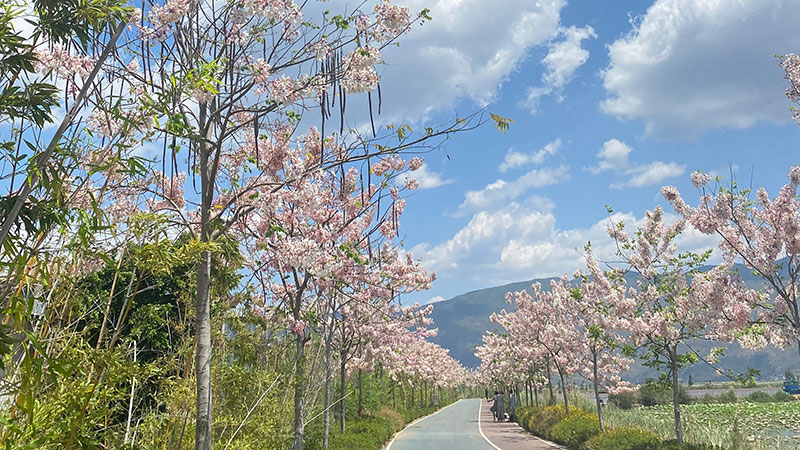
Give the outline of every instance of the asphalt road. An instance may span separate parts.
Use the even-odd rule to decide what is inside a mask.
[[[480,399],[464,399],[444,408],[435,414],[424,418],[407,427],[396,436],[394,440],[387,446],[386,450],[441,450],[445,449],[468,450],[494,450],[498,448],[489,444],[479,431],[478,422]]]

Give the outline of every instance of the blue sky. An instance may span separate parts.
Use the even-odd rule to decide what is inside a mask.
[[[516,120],[505,136],[490,125],[452,138],[442,151],[427,155],[420,190],[411,196],[400,226],[405,247],[439,276],[430,291],[406,297],[405,302],[446,299],[467,291],[514,281],[573,272],[582,263],[579,251],[589,239],[602,258],[612,258],[612,246],[604,231],[608,218],[604,205],[613,205],[616,216],[634,225],[646,211],[660,204],[670,211],[659,192],[662,185],[677,185],[692,204],[698,196],[688,177],[697,169],[729,178],[731,169],[739,180],[777,192],[800,150],[800,126],[792,121],[782,72],[773,55],[800,51],[794,18],[800,17],[799,1],[673,0],[608,2],[440,0],[406,2],[412,10],[429,7],[435,20],[411,32],[398,48],[383,52],[387,64],[382,68],[385,121],[437,122],[487,106],[488,110]],[[689,231],[681,243],[687,251],[713,247],[714,240]]]

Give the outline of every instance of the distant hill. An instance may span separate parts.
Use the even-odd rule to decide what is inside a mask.
[[[481,344],[481,337],[486,330],[502,330],[499,326],[489,321],[489,316],[504,309],[510,310],[513,306],[506,303],[505,294],[512,291],[529,290],[532,283],[541,282],[543,289],[549,289],[550,278],[543,278],[503,285],[469,292],[435,304],[432,316],[435,325],[439,330],[438,335],[433,339],[436,343],[450,350],[450,355],[457,359],[467,367],[476,368],[480,362],[474,354],[474,349]],[[788,350],[781,350],[771,347],[758,352],[742,349],[737,345],[731,345],[721,361],[721,367],[743,372],[749,367],[761,370],[761,380],[781,379],[787,369],[800,374],[800,356],[796,347]],[[702,362],[680,373],[684,381],[690,373],[696,382],[715,381],[724,379],[716,374],[712,368]],[[654,377],[656,372],[637,363],[623,377],[638,384],[649,377]],[[743,265],[738,268],[746,284],[752,288],[761,287],[761,281],[747,270]],[[693,343],[693,347],[701,354],[707,353],[711,347],[726,347],[722,343],[704,341]]]

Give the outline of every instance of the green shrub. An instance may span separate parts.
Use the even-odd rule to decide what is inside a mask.
[[[557,424],[567,416],[563,408],[559,406],[548,406],[548,407],[536,409],[530,417],[528,421],[529,425],[529,431],[538,436],[548,439],[552,439],[552,431],[556,424]]]
[[[534,412],[535,407],[521,407],[516,409],[515,415],[515,419],[517,423],[525,429],[529,431],[529,426],[528,421],[530,417]]]
[[[661,443],[659,437],[654,433],[635,428],[622,427],[604,432],[596,435],[587,441],[586,446],[587,450],[659,450]]]
[[[746,400],[750,402],[761,403],[774,402],[775,398],[771,395],[765,392],[761,391],[755,391],[746,396]]]
[[[733,388],[729,388],[727,392],[720,394],[717,398],[718,403],[734,403],[738,402],[738,397],[737,397]]]
[[[712,395],[708,393],[705,393],[700,397],[694,400],[698,403],[705,404],[712,404],[717,403],[717,398]]]
[[[706,444],[700,444],[686,443],[680,444],[675,440],[670,440],[668,441],[664,441],[659,448],[659,450],[724,450],[720,447]]]
[[[649,382],[639,388],[639,401],[642,405],[649,406],[671,404],[673,400],[672,388],[666,385],[650,382]],[[680,404],[687,404],[691,402],[691,398],[684,386],[679,385],[678,394],[678,400]]]
[[[637,400],[637,392],[624,392],[622,393],[609,395],[608,399],[610,403],[611,403],[621,409],[631,409],[633,405]]]
[[[330,439],[329,448],[335,450],[341,450],[357,448],[361,449],[380,448],[391,438],[395,431],[391,419],[384,417],[365,416],[360,419],[349,422],[347,432],[343,434],[336,433],[332,433]]]
[[[774,401],[779,402],[786,402],[793,401],[794,397],[791,395],[785,392],[785,391],[780,390],[774,393]]]
[[[597,415],[581,410],[574,410],[565,418],[558,423],[552,430],[552,438],[556,442],[566,446],[572,450],[582,450],[586,442],[592,437],[601,432]]]

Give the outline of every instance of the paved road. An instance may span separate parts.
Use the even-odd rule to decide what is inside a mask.
[[[494,423],[489,408],[489,403],[480,399],[465,399],[444,408],[437,413],[413,423],[400,432],[385,450],[443,450],[447,449],[464,450],[549,450],[561,447],[537,438],[523,430],[514,423]]]
[[[469,450],[497,450],[481,436],[478,427],[478,414],[480,399],[467,399],[458,401],[435,414],[427,417],[407,427],[397,435],[394,441],[385,450],[439,450],[446,449]]]

